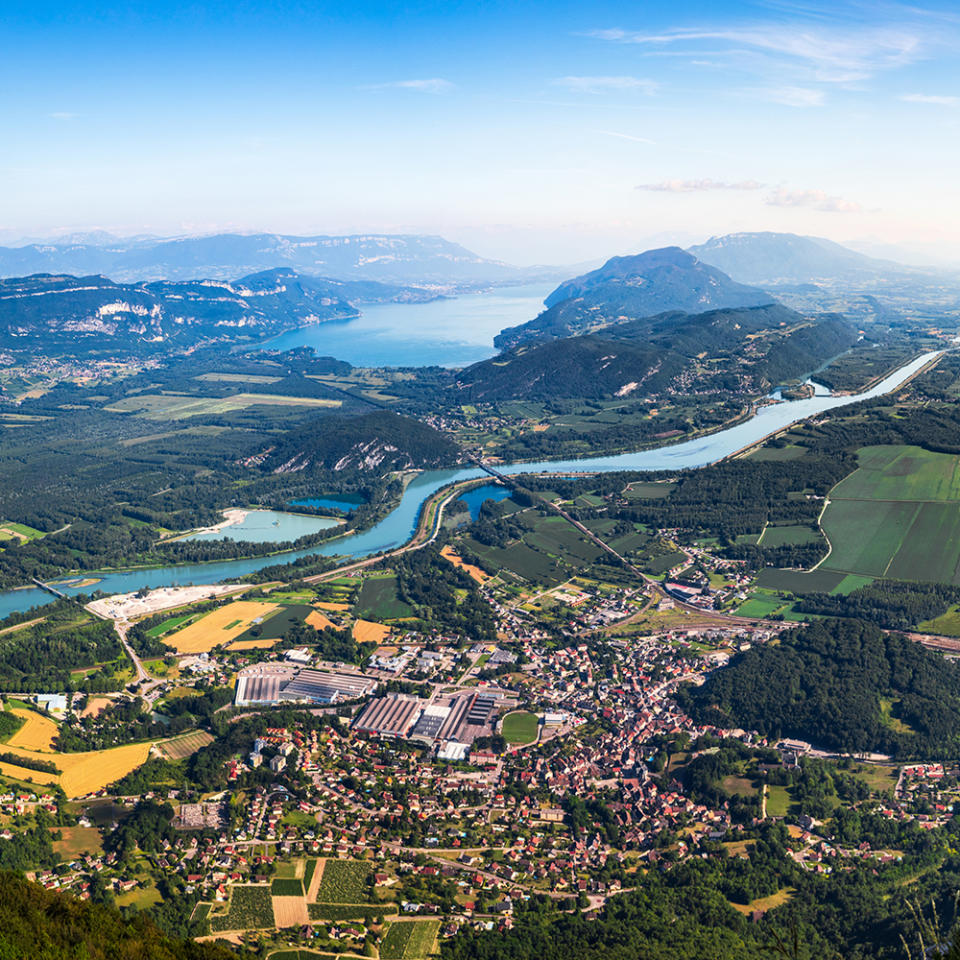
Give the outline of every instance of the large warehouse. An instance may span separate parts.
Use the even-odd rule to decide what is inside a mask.
[[[326,705],[362,698],[376,692],[378,681],[356,673],[302,669],[298,670],[287,666],[260,666],[246,670],[238,677],[234,701],[236,706],[268,706],[283,702],[298,702]]]
[[[406,737],[417,720],[425,703],[418,698],[392,694],[369,702],[352,726],[355,731],[383,737]]]

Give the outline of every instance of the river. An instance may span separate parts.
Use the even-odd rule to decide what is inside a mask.
[[[702,467],[730,455],[791,424],[843,406],[884,395],[895,389],[937,355],[930,351],[889,375],[865,393],[851,396],[820,396],[762,406],[752,418],[714,434],[663,447],[624,454],[573,460],[547,461],[499,466],[505,474],[548,472],[605,472],[629,470],[669,470]],[[74,594],[100,589],[107,593],[133,592],[141,588],[216,582],[229,578],[244,577],[265,566],[287,562],[312,554],[335,555],[357,558],[402,546],[414,533],[421,506],[428,497],[449,483],[486,476],[478,467],[421,472],[408,485],[398,506],[371,529],[314,547],[286,552],[271,557],[186,565],[103,574],[95,587],[62,587],[63,593]],[[0,592],[0,617],[52,601],[51,595],[34,587]]]

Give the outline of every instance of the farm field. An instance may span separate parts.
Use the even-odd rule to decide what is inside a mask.
[[[275,927],[275,920],[270,887],[265,885],[235,885],[230,887],[230,898],[227,910],[223,913],[209,916],[210,930],[214,933],[232,930],[262,929]]]
[[[293,896],[279,895],[272,895],[272,906],[276,927],[281,928],[298,927],[309,922],[309,916],[306,902],[302,894]]]
[[[144,394],[125,397],[105,408],[109,412],[130,414],[152,420],[178,420],[200,415],[210,416],[244,410],[256,405],[276,405],[339,408],[343,401],[323,398],[299,397],[290,397],[282,395],[244,392],[227,397],[202,397],[180,394]]]
[[[291,627],[302,624],[314,612],[313,607],[308,604],[298,603],[273,605],[273,611],[260,622],[249,626],[235,638],[235,642],[241,644],[247,644],[252,641],[258,641],[267,646],[271,646],[285,635]],[[243,649],[241,646],[234,649]]]
[[[767,526],[757,542],[760,547],[774,548],[786,545],[793,545],[804,544],[818,541],[822,538],[819,530],[809,526],[799,525],[790,525],[786,526]]]
[[[380,960],[418,960],[418,958],[425,958],[432,952],[440,926],[440,920],[411,920],[395,922],[391,924],[380,947]]]
[[[21,748],[27,751],[35,751],[52,752],[54,748],[54,741],[58,733],[58,726],[53,720],[32,710],[20,708],[13,708],[11,712],[24,720],[23,726],[12,735],[7,742],[8,746]]]
[[[187,758],[212,742],[214,738],[205,731],[195,731],[162,743],[157,744],[157,749],[166,757],[171,760],[179,760]]]
[[[622,494],[627,500],[644,499],[664,499],[677,487],[675,482],[657,482],[637,481],[627,485]]]
[[[363,581],[359,595],[354,606],[354,613],[359,617],[380,620],[396,619],[413,616],[414,611],[408,604],[399,599],[397,592],[397,580],[394,575],[366,577]]]
[[[505,716],[502,722],[502,735],[509,744],[526,744],[535,740],[538,732],[538,719],[534,714],[524,711],[516,711]]]
[[[53,842],[54,851],[67,861],[74,859],[84,853],[99,854],[103,849],[99,830],[95,827],[74,827],[58,827],[63,837]]]
[[[933,619],[922,622],[918,625],[921,631],[948,636],[960,637],[960,610],[956,605],[952,605],[945,613]]]
[[[464,562],[451,546],[445,545],[440,552],[442,556],[455,566],[465,571],[472,579],[481,584],[486,583],[492,577],[484,571],[478,566]]]
[[[369,902],[366,880],[372,870],[372,865],[365,861],[328,859],[324,862],[316,899],[321,903],[344,904],[363,904]]]
[[[186,627],[164,638],[163,642],[180,653],[186,654],[207,652],[220,645],[229,643],[244,634],[256,621],[266,617],[278,608],[277,604],[266,602],[240,600],[217,608]]]
[[[391,628],[385,625],[365,620],[358,620],[354,623],[353,630],[353,636],[357,643],[381,643],[391,634]]]
[[[305,620],[308,625],[319,631],[329,628],[336,629],[336,626],[330,618],[318,610],[312,610]]]
[[[960,584],[960,458],[909,446],[863,447],[859,453],[861,466],[833,488],[821,524],[833,548],[819,569],[856,574],[869,577]]]
[[[5,752],[15,754],[29,760],[41,760],[53,762],[61,770],[60,774],[48,773],[9,763],[0,763],[0,772],[20,780],[32,779],[34,783],[46,784],[59,783],[69,799],[96,792],[124,776],[144,763],[149,755],[151,743],[135,743],[99,751],[75,753],[53,753],[41,751],[27,750],[7,744]]]
[[[765,589],[786,591],[801,595],[813,592],[822,592],[829,593],[838,587],[844,579],[844,574],[820,567],[810,572],[790,570],[784,570],[768,567],[761,571],[756,581],[758,586]]]

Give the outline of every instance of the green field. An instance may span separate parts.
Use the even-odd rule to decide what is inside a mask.
[[[516,711],[505,716],[502,723],[502,735],[509,744],[526,744],[535,740],[538,732],[538,719],[534,714],[524,711]]]
[[[789,444],[782,447],[764,446],[750,453],[748,459],[761,462],[782,462],[798,459],[806,454],[806,447]]]
[[[240,393],[227,397],[199,397],[192,395],[172,394],[139,394],[123,398],[104,408],[108,412],[126,413],[152,420],[176,420],[203,415],[208,416],[219,415],[247,409],[252,406],[275,405],[336,408],[342,406],[342,401],[309,397],[290,397],[276,394]]]
[[[272,880],[270,891],[271,896],[303,896],[304,892],[303,886],[300,879],[279,877]]]
[[[269,928],[275,926],[270,886],[231,886],[229,907],[226,913],[220,916],[211,916],[209,920],[211,932],[216,933],[231,930]]]
[[[622,494],[626,500],[642,499],[661,499],[669,496],[676,486],[675,482],[648,482],[640,481],[629,484]]]
[[[737,615],[751,618],[764,619],[778,612],[788,604],[782,599],[778,597],[755,596],[750,597],[736,609]]]
[[[766,811],[768,817],[783,817],[787,816],[792,802],[792,798],[786,786],[773,784],[767,787]]]
[[[397,577],[391,576],[375,576],[364,579],[354,608],[355,616],[379,621],[414,616],[414,609],[398,598],[397,590]]]
[[[757,585],[763,588],[786,591],[801,595],[813,592],[830,592],[839,586],[844,579],[844,574],[818,568],[810,572],[764,568],[757,577]]]
[[[396,922],[391,924],[381,945],[379,953],[381,960],[414,960],[427,957],[432,951],[439,930],[440,920],[416,920]]]
[[[947,636],[960,637],[960,608],[956,605],[952,605],[946,612],[933,619],[921,622],[918,626],[921,631]]]
[[[150,628],[146,631],[146,635],[152,638],[156,638],[178,629],[194,619],[200,616],[200,614],[194,613],[185,613],[166,620]]]
[[[369,901],[369,892],[366,881],[372,870],[372,864],[366,861],[328,859],[325,864],[317,896],[317,903],[350,904],[362,904]]]
[[[239,641],[254,640],[278,640],[286,636],[292,627],[303,624],[308,616],[315,611],[313,607],[307,604],[288,604],[283,606],[261,623],[252,625],[235,639]],[[233,625],[241,621],[235,621]]]
[[[784,526],[767,526],[757,542],[759,546],[767,548],[774,548],[787,545],[805,544],[821,540],[820,531],[814,527],[801,525],[788,525]]]
[[[926,451],[915,446],[864,447],[859,451],[860,467],[834,487],[821,523],[833,549],[820,568],[871,577],[927,582],[960,583],[960,457]]]

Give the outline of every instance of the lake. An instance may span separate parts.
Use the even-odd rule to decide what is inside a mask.
[[[463,295],[422,304],[363,304],[360,318],[307,325],[259,344],[256,349],[288,350],[304,346],[312,348],[318,356],[331,356],[359,367],[410,366],[464,367],[494,355],[493,339],[503,328],[520,324],[533,319],[544,309],[543,300],[557,284],[553,283],[497,288],[488,293]]]
[[[219,530],[211,530],[196,533],[180,538],[189,541],[229,540],[262,543],[278,543],[291,542],[299,537],[336,526],[339,521],[331,518],[310,516],[277,511],[256,509],[247,511],[241,520],[221,526]]]
[[[938,354],[930,351],[900,368],[863,394],[850,396],[820,396],[765,405],[750,419],[717,433],[664,447],[611,456],[498,466],[504,474],[552,472],[592,472],[674,470],[702,467],[730,455],[797,421],[891,392]],[[408,484],[397,508],[368,530],[300,551],[289,551],[269,557],[99,574],[101,582],[95,587],[107,593],[122,593],[170,585],[215,583],[221,580],[247,576],[260,568],[314,554],[358,558],[398,547],[407,542],[415,529],[422,504],[429,496],[451,483],[486,476],[478,467],[421,472]],[[51,601],[53,597],[36,587],[0,592],[0,617]],[[90,592],[92,588],[64,587],[64,593]]]

